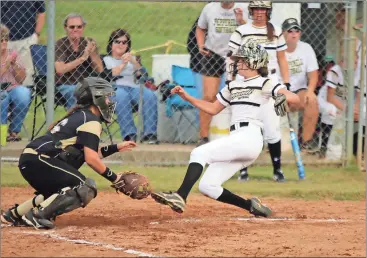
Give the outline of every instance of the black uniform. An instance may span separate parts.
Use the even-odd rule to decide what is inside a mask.
[[[85,163],[83,148],[85,146],[98,152],[99,143],[102,127],[100,118],[95,115],[88,109],[82,109],[76,111],[68,117],[59,122],[51,131],[29,143],[24,150],[19,161],[19,168],[23,176],[34,189],[39,193],[44,195],[45,199],[51,195],[58,192],[65,187],[75,187],[85,182],[86,177],[77,170]]]

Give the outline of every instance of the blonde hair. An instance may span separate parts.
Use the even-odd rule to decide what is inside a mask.
[[[3,38],[9,38],[9,31],[8,27],[3,24],[0,24],[0,37]]]

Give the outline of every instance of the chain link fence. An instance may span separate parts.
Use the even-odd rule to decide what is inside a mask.
[[[1,65],[1,99],[1,124],[2,146],[21,139],[25,142],[46,132],[46,113],[52,112],[54,120],[61,119],[75,104],[73,93],[76,83],[88,76],[99,76],[111,82],[115,88],[117,105],[113,123],[105,127],[100,141],[104,143],[132,140],[143,143],[144,149],[133,162],[155,164],[181,164],[187,162],[187,156],[178,156],[173,153],[189,152],[204,137],[213,140],[228,133],[230,111],[226,109],[206,123],[200,122],[204,119],[195,107],[177,97],[169,94],[171,88],[176,84],[184,86],[191,95],[209,100],[215,99],[215,94],[225,86],[226,73],[216,74],[217,78],[203,82],[202,67],[204,58],[199,51],[196,38],[196,24],[207,2],[73,1],[55,1],[55,10],[48,8],[43,1],[1,1],[1,23],[9,29],[8,42],[6,32],[1,31],[2,48]],[[298,133],[304,160],[310,163],[335,161],[340,164],[346,157],[348,136],[354,138],[354,131],[346,133],[347,109],[338,111],[335,107],[325,108],[320,101],[329,102],[318,95],[330,72],[344,57],[344,64],[349,62],[348,50],[350,41],[361,60],[362,34],[360,30],[353,30],[354,39],[349,41],[349,13],[354,17],[352,26],[363,23],[363,2],[358,0],[353,13],[348,11],[352,4],[327,1],[315,3],[274,3],[271,22],[280,28],[286,18],[296,18],[302,27],[301,40],[311,45],[316,55],[318,67],[317,76],[318,113],[311,115],[296,111],[292,115],[292,123]],[[48,44],[47,24],[43,25],[46,13],[54,18],[55,55],[55,79],[54,110],[46,109],[47,91],[47,66]],[[239,24],[232,9],[223,13],[210,12],[206,16],[209,35],[214,31],[223,34],[218,44],[224,43],[222,49],[227,47],[230,36]],[[282,147],[284,159],[293,162],[292,148],[290,143],[288,121],[281,117]],[[344,78],[339,97],[343,103],[355,103],[348,99],[348,89],[360,83],[350,84],[346,65],[341,67]],[[216,53],[219,58],[209,60],[205,65],[215,73],[223,66],[223,53]],[[242,19],[250,23],[247,2],[235,4],[243,13]],[[158,160],[152,153],[163,150],[171,154]],[[332,118],[327,127],[322,118],[323,114]],[[302,140],[306,132],[312,138],[307,143]],[[265,154],[264,163],[270,163],[270,159]],[[297,71],[293,61],[290,71]],[[221,3],[210,3],[220,9]],[[324,145],[327,151],[320,151]],[[324,137],[330,134],[327,142]],[[358,69],[364,65],[359,62]]]

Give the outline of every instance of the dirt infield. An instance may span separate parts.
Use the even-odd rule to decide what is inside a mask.
[[[151,256],[169,257],[184,256],[225,256],[229,257],[240,256],[274,256],[306,257],[366,256],[365,244],[365,201],[313,201],[273,199],[262,200],[276,211],[272,219],[257,219],[240,209],[222,204],[199,195],[193,195],[189,197],[187,209],[183,215],[176,214],[167,207],[155,203],[151,198],[139,201],[110,192],[100,192],[95,200],[87,207],[59,217],[56,222],[57,228],[51,231],[39,231],[29,228],[1,227],[1,257],[15,256],[42,257],[79,256],[102,256],[106,257]],[[31,188],[1,188],[1,208],[5,209],[16,202],[20,203],[32,195]]]

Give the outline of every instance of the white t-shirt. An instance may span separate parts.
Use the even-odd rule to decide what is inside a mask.
[[[347,87],[344,86],[344,78],[342,69],[339,65],[335,65],[327,72],[326,81],[324,85],[320,90],[320,95],[323,99],[327,101],[327,89],[328,87],[336,89],[335,90],[335,96],[337,96],[343,102],[346,97],[347,91]]]
[[[228,44],[230,50],[232,50],[234,54],[238,51],[236,50],[249,39],[253,39],[267,50],[269,57],[269,62],[268,66],[269,70],[275,69],[279,71],[277,56],[277,51],[282,51],[287,49],[287,44],[286,46],[285,40],[280,27],[274,25],[274,29],[275,31],[273,39],[269,40],[267,36],[267,30],[266,26],[262,27],[255,27],[250,21],[249,23],[239,26],[236,30],[232,35]]]
[[[261,105],[266,104],[272,95],[277,95],[278,90],[286,87],[278,83],[275,87],[271,79],[258,76],[244,80],[240,80],[232,81],[217,94],[218,101],[225,106],[231,106],[231,124],[239,122],[250,122],[263,127],[262,121],[260,117]]]
[[[229,39],[238,26],[235,15],[234,9],[239,8],[243,9],[243,19],[247,21],[248,19],[248,4],[242,3],[235,3],[231,9],[225,9],[221,7],[221,3],[217,2],[213,2],[206,5],[203,9],[199,18],[198,22],[198,26],[202,29],[207,30],[207,36],[205,42],[205,46],[209,49],[222,56],[226,56],[228,51],[228,47],[227,47]]]
[[[288,62],[289,70],[290,77],[291,91],[295,91],[304,88],[308,88],[307,81],[308,83],[307,73],[318,70],[319,68],[317,60],[316,55],[312,47],[307,43],[299,41],[295,50],[290,53],[286,51],[286,57]]]
[[[124,68],[119,75],[124,77],[113,82],[113,85],[125,86],[134,87],[139,87],[139,84],[134,83],[134,66],[129,61],[126,66]],[[116,59],[111,56],[105,56],[103,59],[107,69],[111,69],[122,64],[122,60],[120,59]]]

